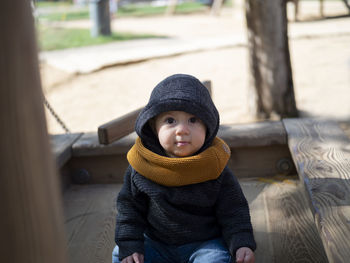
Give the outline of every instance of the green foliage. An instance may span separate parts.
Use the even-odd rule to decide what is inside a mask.
[[[59,28],[47,27],[39,26],[38,31],[39,44],[41,49],[47,51],[52,50],[69,48],[85,46],[102,44],[115,41],[133,40],[136,39],[153,38],[158,36],[141,34],[121,33],[114,33],[110,36],[100,36],[95,38],[90,36],[90,30],[86,29],[75,29]]]
[[[161,15],[165,13],[167,6],[153,6],[149,4],[139,5],[141,4],[130,4],[119,8],[116,14],[117,17],[136,16],[142,16]],[[39,20],[54,21],[66,21],[82,19],[89,19],[89,11],[87,7],[76,10],[72,8],[64,8],[64,11],[60,10],[60,8],[57,8],[58,11],[56,11],[38,15]],[[208,10],[208,7],[200,3],[196,2],[186,2],[177,5],[175,13],[179,14],[183,14]],[[52,2],[38,2],[41,3],[38,7],[43,7],[46,5],[43,3],[50,3],[46,6],[50,6],[51,3]],[[56,6],[59,7],[59,5]]]
[[[202,4],[197,2],[185,2],[176,6],[176,13],[182,13],[180,14],[188,13],[204,11],[208,10],[208,6]]]
[[[72,3],[66,2],[61,2],[63,1],[58,2],[46,1],[36,1],[35,3],[36,7],[42,8],[47,7],[55,7],[70,6],[71,4]]]
[[[89,14],[88,10],[81,10],[79,11],[74,11],[58,12],[48,13],[50,14],[39,15],[39,20],[56,21],[67,21],[83,19],[89,19]]]
[[[121,17],[128,16],[141,16],[160,15],[164,14],[167,8],[167,6],[162,6],[142,5],[131,4],[129,5],[118,8],[117,16]],[[177,5],[175,11],[178,14],[182,14],[195,12],[204,11],[208,9],[208,7],[200,3],[194,2],[186,2]]]

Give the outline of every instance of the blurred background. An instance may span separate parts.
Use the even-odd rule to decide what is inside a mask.
[[[48,107],[46,109],[49,132],[53,134],[65,132],[62,123],[72,132],[96,131],[99,125],[121,116],[146,104],[152,89],[160,81],[171,74],[180,73],[192,74],[203,81],[210,80],[212,84],[212,96],[221,116],[221,123],[234,123],[251,122],[259,119],[251,111],[252,100],[249,61],[249,44],[245,0],[153,0],[108,0],[36,1],[32,4],[36,24],[40,58],[40,66],[43,88]],[[296,107],[301,117],[306,116],[333,118],[343,123],[350,123],[350,29],[349,2],[345,0],[303,0],[287,2],[288,40]]]

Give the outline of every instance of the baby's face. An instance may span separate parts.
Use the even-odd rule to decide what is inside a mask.
[[[159,115],[155,118],[155,127],[158,137],[160,143],[166,153],[168,157],[183,157],[190,156],[197,152],[203,145],[205,140],[206,132],[206,127],[202,121],[194,115],[181,111],[168,111],[170,112],[165,112]]]

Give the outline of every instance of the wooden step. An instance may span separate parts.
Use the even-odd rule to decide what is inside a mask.
[[[312,216],[306,197],[297,177],[276,176],[271,178],[259,178],[256,180],[240,180],[241,185],[249,203],[254,233],[257,244],[257,249],[255,253],[256,259],[256,263],[269,263],[273,262],[277,263],[284,262],[327,262],[327,258],[324,252],[321,240],[317,234],[317,230],[314,224]]]
[[[116,198],[122,185],[114,184],[101,184],[99,185],[72,185],[69,189],[64,192],[64,203],[65,225],[67,233],[67,240],[70,262],[75,263],[100,263],[111,262],[112,251],[115,245],[114,238],[116,210]]]
[[[258,246],[256,253],[256,263],[305,262],[327,262],[320,239],[313,221],[311,212],[305,197],[296,177],[281,177],[250,179],[241,179],[240,183],[250,205],[251,215],[255,236]],[[81,263],[111,262],[111,254],[114,247],[114,238],[116,207],[116,198],[121,185],[111,185],[73,185],[64,193],[65,221],[67,232],[70,262]]]
[[[299,175],[304,185],[306,190],[316,226],[323,243],[329,262],[348,262],[350,257],[350,147],[350,139],[345,135],[336,122],[327,120],[303,119],[285,119],[283,122],[287,131],[289,148]]]

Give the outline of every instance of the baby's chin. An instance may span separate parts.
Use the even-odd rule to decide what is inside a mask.
[[[168,152],[166,153],[168,157],[173,158],[182,158],[189,157],[195,154],[195,152],[190,151],[192,152],[190,152],[185,151],[181,152],[174,152],[170,153]]]

